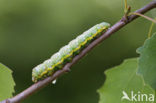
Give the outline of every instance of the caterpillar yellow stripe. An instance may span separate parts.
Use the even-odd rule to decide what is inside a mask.
[[[103,22],[101,23],[96,25],[91,28],[82,34],[80,35],[75,39],[68,43],[68,45],[66,45],[59,50],[59,52],[55,53],[51,58],[45,61],[41,64],[37,66],[34,69],[33,67],[32,74],[32,81],[35,82],[36,82],[45,78],[49,76],[53,75],[53,73],[60,69],[62,69],[65,64],[72,61],[73,57],[74,57],[80,53],[86,46],[98,37],[102,35],[102,33],[104,33],[110,26],[110,24],[105,22]]]

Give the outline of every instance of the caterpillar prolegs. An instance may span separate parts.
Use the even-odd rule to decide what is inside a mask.
[[[45,61],[41,64],[37,66],[34,69],[33,67],[32,74],[32,81],[35,82],[36,82],[45,78],[49,76],[53,75],[53,73],[60,69],[62,69],[65,64],[72,61],[73,57],[74,57],[80,53],[86,46],[98,37],[102,35],[102,33],[106,31],[110,26],[110,24],[105,22],[103,22],[101,23],[96,25],[91,28],[82,34],[80,35],[75,39],[69,42],[68,45],[66,45],[59,50],[59,52],[55,53],[51,58]]]

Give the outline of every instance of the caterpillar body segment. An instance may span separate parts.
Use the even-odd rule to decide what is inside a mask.
[[[106,31],[110,26],[110,24],[105,22],[103,22],[101,23],[96,25],[91,28],[82,34],[80,35],[75,39],[69,42],[68,45],[66,45],[63,47],[49,59],[45,61],[41,64],[37,66],[34,69],[33,67],[32,74],[32,81],[35,82],[36,82],[45,78],[49,76],[53,75],[53,73],[60,69],[62,69],[65,64],[72,61],[73,57],[74,57],[80,53],[84,48],[98,37],[102,35],[102,33]]]

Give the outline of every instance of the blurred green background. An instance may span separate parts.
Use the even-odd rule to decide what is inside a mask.
[[[31,74],[32,68],[41,63],[45,60],[49,58],[51,55],[59,50],[59,48],[65,45],[71,40],[89,28],[96,24],[101,22],[106,21],[112,24],[112,25],[116,22],[122,17],[123,13],[123,0],[0,0],[0,61],[9,67],[14,71],[13,76],[16,83],[15,89],[17,94],[28,87],[32,84],[31,78]],[[116,33],[93,50],[86,56],[75,65],[72,67],[72,71],[58,79],[55,85],[50,85],[41,90],[37,93],[25,100],[23,103],[98,103],[99,97],[96,90],[101,87],[105,80],[104,71],[105,70],[111,67],[119,64],[126,58],[134,57],[138,56],[135,49],[142,45],[144,41],[147,37],[148,30],[151,22],[141,18],[128,25]],[[146,4],[150,0],[129,0],[129,4],[132,6],[132,10],[136,10]],[[148,16],[156,15],[152,13],[148,13]]]

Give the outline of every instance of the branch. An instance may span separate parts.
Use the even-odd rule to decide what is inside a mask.
[[[131,14],[137,15],[143,17],[148,20],[154,22],[152,23],[156,23],[156,20],[144,15],[139,13],[133,13]]]
[[[22,92],[13,97],[9,99],[7,99],[1,102],[0,103],[18,103],[26,98],[37,91],[44,87],[63,74],[69,71],[72,65],[73,65],[77,62],[83,57],[96,46],[104,40],[110,36],[115,32],[116,32],[126,25],[127,24],[131,22],[138,17],[140,16],[137,15],[131,15],[125,18],[126,17],[124,17],[119,21],[115,24],[109,29],[101,36],[94,41],[90,44],[78,55],[73,58],[72,62],[68,63],[60,70],[55,72],[52,76],[48,77],[45,79],[34,84]],[[151,10],[152,9],[156,8],[156,0],[154,0],[154,1],[148,4],[142,8],[134,12],[137,13],[143,14]]]

